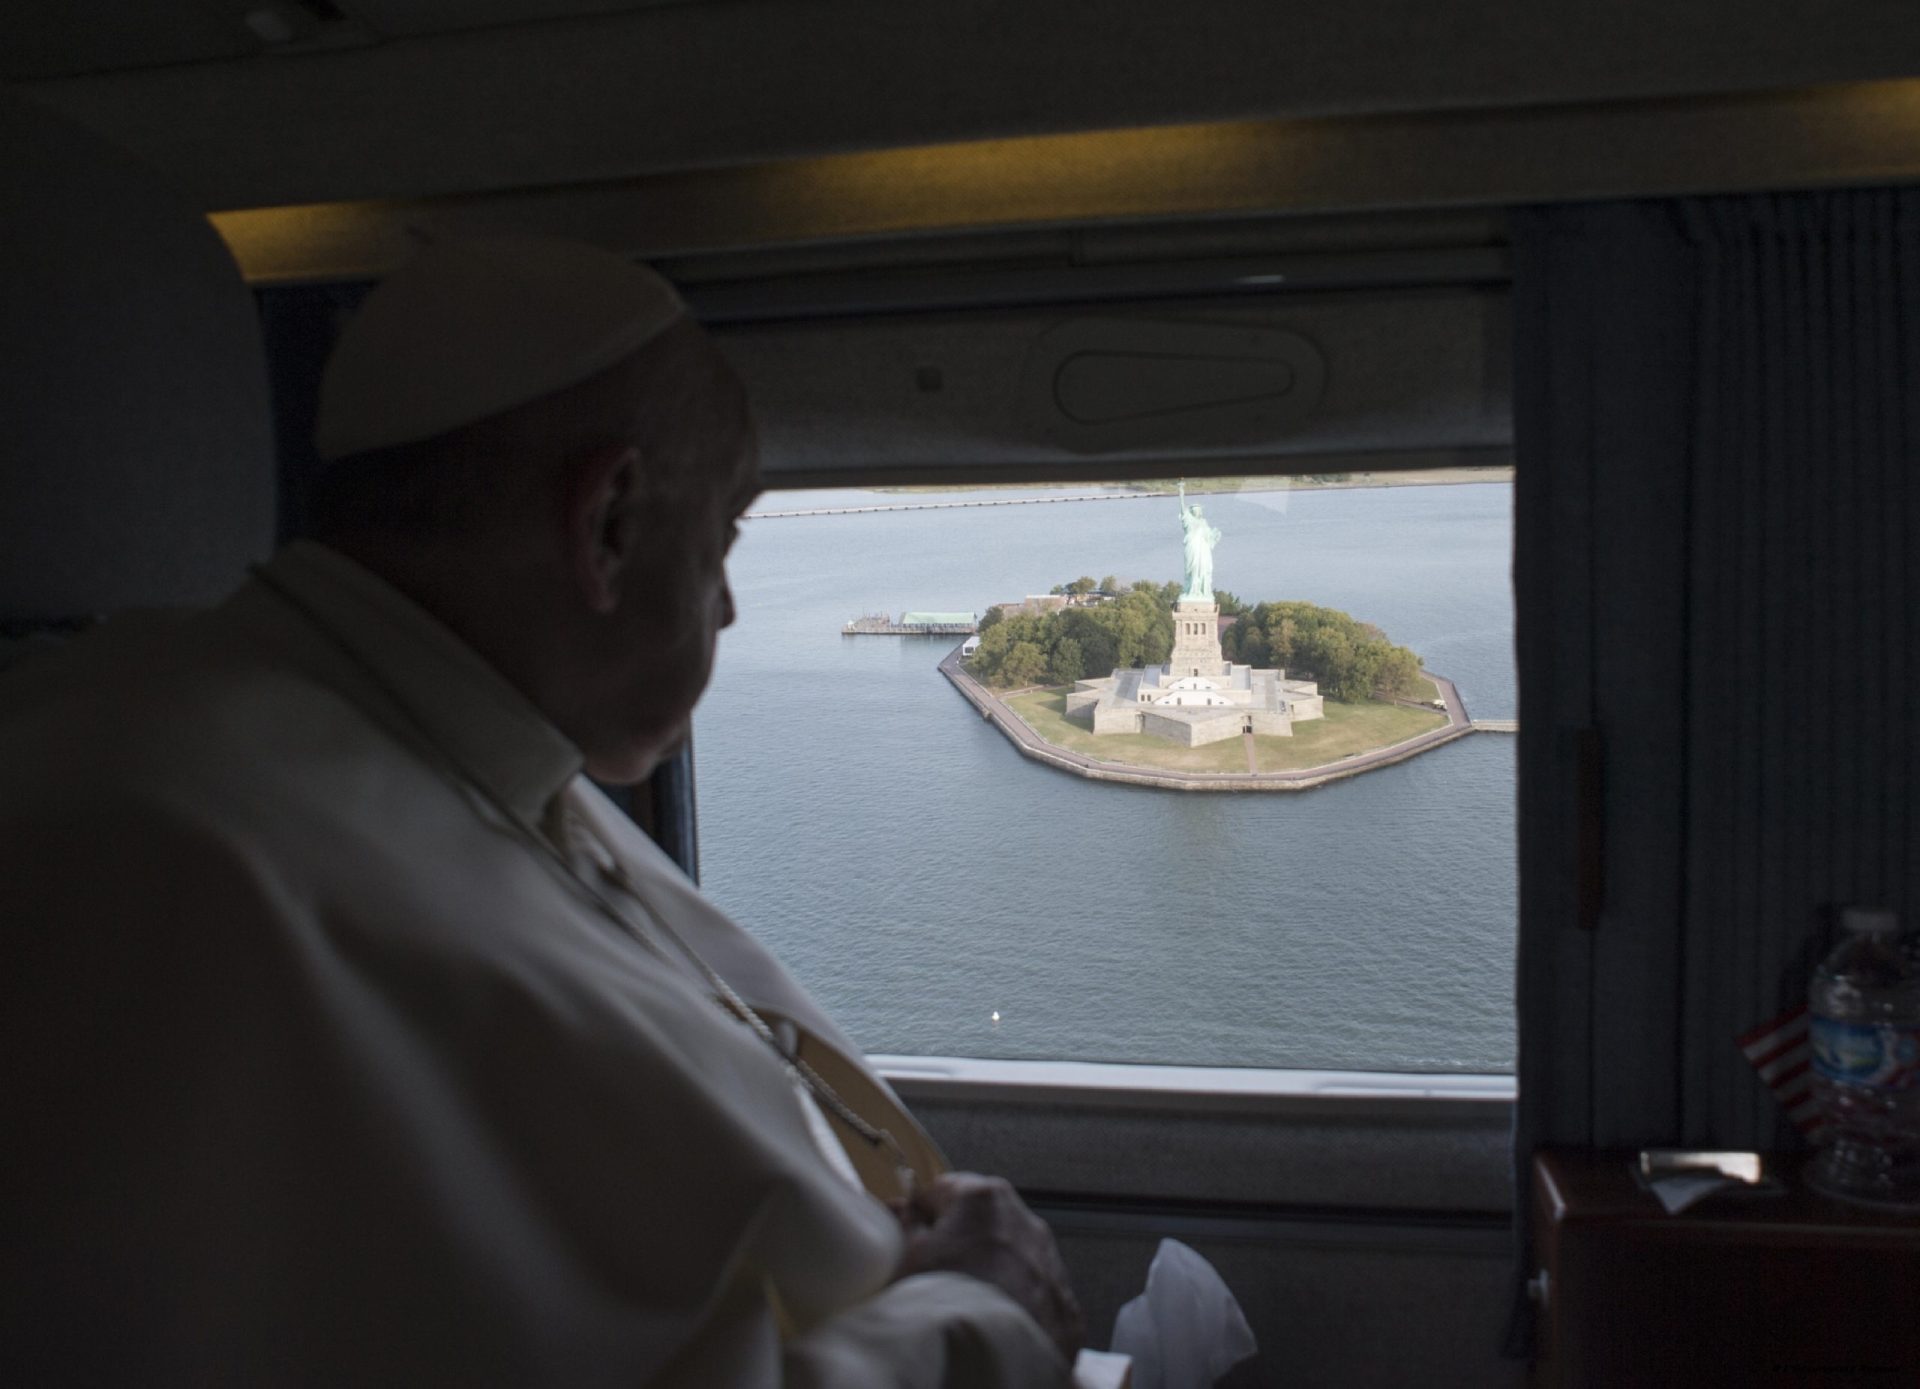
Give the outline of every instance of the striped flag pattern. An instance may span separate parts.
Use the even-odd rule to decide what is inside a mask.
[[[1740,1049],[1786,1113],[1787,1118],[1804,1137],[1815,1139],[1825,1124],[1812,1089],[1809,1007],[1804,1003],[1785,1013],[1756,1027],[1739,1040]]]

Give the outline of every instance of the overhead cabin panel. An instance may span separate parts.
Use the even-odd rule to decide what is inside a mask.
[[[719,327],[725,350],[743,374],[761,415],[765,471],[772,486],[832,485],[853,480],[938,483],[1047,476],[1079,478],[1246,472],[1281,473],[1508,461],[1511,437],[1506,293],[1496,287],[1274,299],[1166,301],[1126,307],[900,315]]]

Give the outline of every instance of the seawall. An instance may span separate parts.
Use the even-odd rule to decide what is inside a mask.
[[[1042,739],[991,690],[964,671],[957,645],[938,665],[958,693],[1030,759],[1085,778],[1168,790],[1268,792],[1305,790],[1404,761],[1475,731],[1452,681],[1428,671],[1422,671],[1435,684],[1447,708],[1448,724],[1399,743],[1317,767],[1265,773],[1215,773],[1162,770],[1100,760],[1060,748]]]

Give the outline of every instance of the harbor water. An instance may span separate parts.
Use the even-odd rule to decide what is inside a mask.
[[[1084,575],[1165,581],[1182,572],[1176,502],[1159,498],[747,519],[729,567],[740,619],[722,638],[715,680],[695,719],[703,886],[766,942],[868,1051],[1006,1058],[1455,1072],[1511,1071],[1515,890],[1514,738],[1478,733],[1402,763],[1302,793],[1200,794],[1092,782],[1025,760],[935,670],[956,639],[840,635],[849,617],[886,610],[980,610]],[[1197,498],[1221,532],[1215,582],[1246,600],[1302,598],[1374,623],[1456,683],[1472,716],[1515,718],[1508,484],[1238,492]],[[845,491],[767,494],[755,511],[935,502],[941,497]]]

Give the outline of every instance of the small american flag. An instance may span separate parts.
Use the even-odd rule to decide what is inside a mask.
[[[1813,1093],[1808,1006],[1804,1004],[1758,1026],[1738,1040],[1743,1053],[1784,1110],[1789,1121],[1805,1138],[1816,1138],[1825,1123]]]

